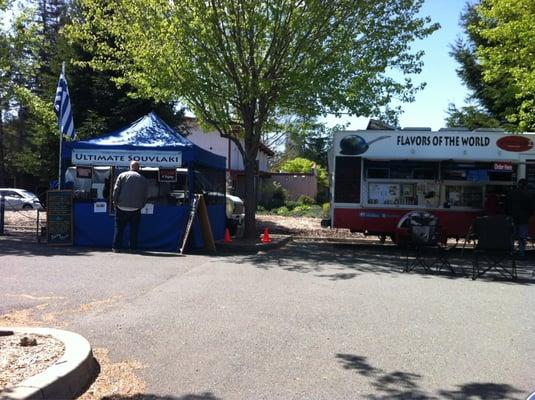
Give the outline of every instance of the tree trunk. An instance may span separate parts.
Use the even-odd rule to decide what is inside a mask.
[[[243,158],[245,171],[245,216],[244,237],[247,239],[259,238],[256,229],[256,219],[255,219],[257,203],[255,175],[256,175],[256,159],[258,151],[259,139],[254,134],[254,107],[247,107],[243,113],[244,127],[244,151]]]
[[[255,98],[248,104],[244,104],[241,108],[241,115],[243,123],[244,144],[242,153],[245,171],[245,200],[244,204],[245,208],[244,235],[245,239],[260,239],[256,228],[257,189],[255,176],[258,174],[257,159],[260,144],[261,130],[265,117],[264,102],[259,106]]]
[[[256,229],[256,221],[255,217],[256,211],[256,184],[255,186],[256,155],[247,154],[244,159],[245,175],[245,197],[244,201],[245,211],[245,216],[244,237],[249,239],[258,238],[258,235]]]

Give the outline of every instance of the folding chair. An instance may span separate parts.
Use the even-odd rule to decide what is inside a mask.
[[[449,260],[449,251],[453,248],[447,246],[440,230],[437,217],[429,213],[420,211],[412,211],[402,218],[398,226],[408,229],[408,236],[406,242],[406,255],[405,272],[409,272],[418,267],[422,267],[425,272],[432,272],[435,266],[437,273],[446,268],[455,275],[455,271]],[[413,260],[409,259],[413,254]]]
[[[512,219],[506,216],[487,216],[475,218],[472,229],[476,242],[473,253],[473,258],[472,279],[474,280],[489,271],[494,269],[506,278],[517,279],[516,261],[514,243],[514,227]]]

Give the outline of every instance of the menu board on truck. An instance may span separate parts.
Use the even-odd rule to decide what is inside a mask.
[[[370,183],[369,185],[368,204],[375,204],[388,205],[399,204],[400,190],[400,184],[378,183]]]
[[[55,190],[47,192],[47,241],[48,245],[73,245],[73,220],[72,216],[73,202],[72,190]]]

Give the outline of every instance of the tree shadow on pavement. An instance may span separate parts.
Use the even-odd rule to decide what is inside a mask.
[[[38,243],[34,240],[22,240],[19,238],[3,237],[0,241],[0,257],[8,255],[25,256],[41,256],[50,257],[59,255],[64,256],[87,254],[95,251],[106,252],[110,252],[110,249],[105,249],[85,248],[69,246],[48,246],[43,243]]]
[[[430,399],[469,400],[517,400],[525,398],[524,393],[508,384],[488,383],[469,383],[457,386],[460,389],[451,391],[445,390],[439,390],[436,395],[425,392],[417,383],[423,377],[417,374],[400,371],[388,372],[373,366],[367,361],[366,357],[350,354],[336,354],[336,358],[338,358],[344,369],[353,370],[360,375],[369,379],[372,386],[380,393],[364,397],[373,400],[419,400]]]
[[[62,246],[49,246],[45,243],[37,243],[34,239],[9,237],[2,237],[0,241],[0,256],[42,256],[46,257],[61,256],[91,255],[91,253],[111,253],[111,248],[103,247],[98,248],[92,247]],[[143,250],[133,253],[125,250],[117,256],[122,256],[130,254],[138,256],[155,257],[184,257],[178,253],[160,252],[148,250]]]
[[[223,400],[209,392],[199,394],[188,394],[180,396],[176,396],[166,395],[163,396],[151,394],[144,394],[140,393],[128,396],[118,395],[105,396],[100,399],[103,400]]]
[[[394,275],[402,273],[406,262],[403,252],[398,248],[393,246],[371,245],[364,245],[318,242],[295,242],[278,249],[254,254],[237,256],[229,255],[221,255],[221,257],[234,257],[234,263],[250,263],[261,269],[281,269],[291,272],[314,274],[318,277],[325,278],[335,281],[352,279],[364,274],[390,274]],[[416,269],[408,273],[426,279],[440,278],[445,279],[468,279],[472,266],[472,256],[458,251],[450,256],[449,260],[456,272],[455,276],[446,270],[439,273],[429,273],[421,269]],[[529,260],[517,265],[519,278],[515,281],[502,279],[496,274],[488,273],[483,279],[479,278],[478,281],[491,282],[498,282],[508,284],[535,284],[535,277]],[[460,272],[464,269],[465,275]]]
[[[338,358],[344,369],[354,370],[359,374],[369,379],[372,385],[379,394],[377,395],[368,395],[364,398],[375,400],[385,399],[394,400],[399,400],[403,399],[412,400],[437,399],[437,398],[423,391],[419,386],[418,381],[422,378],[421,375],[401,371],[387,372],[373,366],[367,362],[366,357],[350,354],[337,354],[336,357]]]
[[[449,391],[444,391],[446,390],[439,391],[439,398],[453,400],[464,400],[468,399],[473,400],[513,400],[526,398],[526,395],[521,391],[507,384],[485,383],[474,382],[461,385],[458,386],[459,390]]]
[[[319,276],[335,280],[343,280],[355,277],[365,272],[380,274],[384,273],[401,272],[402,267],[400,263],[399,256],[395,250],[390,249],[383,251],[365,247],[357,247],[353,245],[325,243],[316,243],[304,242],[290,244],[282,248],[236,258],[236,262],[251,263],[259,268],[267,270],[277,268],[299,273],[315,273]]]

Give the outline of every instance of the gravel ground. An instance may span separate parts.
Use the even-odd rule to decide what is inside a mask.
[[[6,233],[10,234],[25,233],[31,233],[35,234],[37,226],[37,220],[38,210],[26,210],[24,211],[5,211],[5,229]],[[46,225],[46,212],[42,211],[39,214],[39,218],[40,226]]]
[[[10,385],[14,385],[21,382],[26,379],[43,371],[56,362],[64,354],[64,346],[62,342],[50,336],[46,336],[31,334],[24,334],[17,333],[7,336],[0,336],[0,390]],[[37,345],[21,346],[21,340],[25,337],[30,340],[35,339]]]
[[[361,239],[365,236],[360,233],[352,233],[347,229],[334,229],[321,227],[321,218],[305,217],[294,217],[271,215],[267,215],[257,215],[257,228],[261,231],[267,227],[271,233],[290,234],[301,236],[338,238],[357,238]]]

